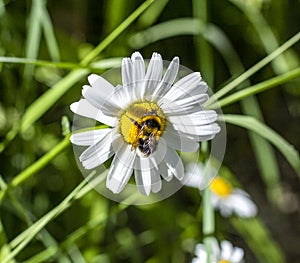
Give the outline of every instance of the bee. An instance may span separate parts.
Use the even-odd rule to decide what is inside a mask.
[[[132,149],[138,148],[141,153],[146,157],[150,156],[156,150],[159,138],[161,137],[165,129],[166,121],[163,114],[161,110],[156,103],[152,102],[137,102],[128,107],[122,115],[120,119],[120,130],[126,142],[132,145]]]

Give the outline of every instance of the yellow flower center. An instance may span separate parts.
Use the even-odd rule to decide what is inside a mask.
[[[230,183],[221,178],[222,177],[216,176],[218,177],[214,178],[210,185],[210,187],[211,191],[215,193],[217,195],[221,197],[226,197],[231,194],[232,190],[232,187]],[[227,262],[225,261],[219,261],[222,263]]]
[[[219,260],[218,263],[230,263],[230,261],[226,260]]]
[[[162,136],[166,126],[166,121],[164,115],[162,111],[156,103],[147,101],[142,102],[138,102],[131,105],[124,111],[120,118],[120,132],[127,143],[131,144],[133,148],[137,148],[141,151],[144,156],[148,156],[152,154],[156,149],[157,143],[160,137]]]

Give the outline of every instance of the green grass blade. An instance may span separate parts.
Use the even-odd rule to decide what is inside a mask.
[[[222,99],[218,102],[218,106],[216,105],[211,105],[211,107],[208,105],[209,108],[223,107],[229,105],[233,103],[241,100],[247,97],[267,90],[271,88],[276,87],[280,85],[296,78],[300,77],[300,67],[291,71],[276,77],[267,80],[257,84],[251,87],[243,89],[240,91],[238,91],[231,95]]]
[[[35,219],[35,217],[30,211],[28,207],[24,208],[17,198],[11,193],[10,192],[8,193],[10,201],[19,214],[22,219],[26,222],[28,226],[32,225],[32,219]],[[45,248],[57,245],[57,244],[56,240],[52,237],[46,229],[44,229],[39,233],[39,238],[43,244],[44,244]],[[7,185],[1,177],[0,179],[1,189],[6,189]],[[65,255],[60,255],[60,257],[58,260],[59,263],[63,263],[63,259],[64,261],[67,259]],[[5,240],[1,240],[1,234],[4,234],[4,232],[1,232],[1,225],[0,226],[0,247],[2,246],[1,241]],[[9,246],[8,245],[4,245],[5,248],[6,246],[6,251]],[[1,224],[1,220],[0,223]]]
[[[4,15],[5,13],[5,5],[3,1],[4,0],[0,0],[0,17]]]
[[[46,5],[44,5],[41,10],[41,25],[43,30],[46,43],[51,59],[55,61],[60,61],[60,55],[58,45],[55,37],[54,30],[48,11],[46,7]]]
[[[71,72],[65,77],[58,82],[37,99],[29,106],[21,119],[20,123],[20,127],[21,133],[25,131],[36,121],[65,93],[77,82],[84,76],[88,74],[88,70],[82,69],[78,69]]]
[[[111,43],[129,26],[154,2],[154,0],[147,0],[142,4],[126,19],[110,34],[94,49],[87,55],[81,63],[84,65],[88,64],[93,60],[94,60],[96,56],[100,53]]]
[[[195,35],[195,47],[199,65],[200,65],[200,69],[201,73],[204,77],[205,80],[211,88],[214,86],[214,68],[213,57],[214,59],[213,53],[211,47],[204,36],[207,35],[208,18],[209,14],[208,15],[209,9],[209,1],[205,0],[193,0],[193,15],[195,20],[199,22],[199,27],[204,27],[204,31],[203,34],[199,34]]]
[[[3,225],[1,217],[0,218],[0,263],[11,251],[11,249],[8,243],[8,240],[6,234],[4,225]],[[7,185],[4,180],[2,176],[0,174],[0,188],[1,190],[5,190],[7,187]],[[14,263],[15,261],[13,258],[10,262],[10,263]]]
[[[115,67],[119,67],[121,64],[121,58],[111,58],[103,59],[99,61],[97,61],[85,66],[77,63],[65,62],[56,62],[44,60],[31,59],[27,58],[11,57],[1,57],[0,55],[0,62],[6,63],[21,64],[31,64],[37,66],[51,67],[65,69],[77,69],[98,70],[102,70]]]
[[[104,224],[108,218],[116,215],[127,208],[130,202],[135,202],[140,196],[136,193],[127,199],[128,203],[127,204],[121,203],[114,208],[109,215],[106,213],[102,213],[88,221],[86,224],[80,227],[70,234],[63,242],[56,246],[50,247],[26,260],[24,263],[29,263],[44,262],[55,256],[77,242],[91,231],[98,227],[103,228]]]
[[[26,58],[35,59],[38,55],[41,38],[41,15],[44,1],[34,0],[32,2],[31,9],[29,17],[27,32],[27,37],[25,47],[25,54]],[[24,101],[24,97],[30,90],[31,83],[34,70],[34,65],[25,65],[23,74],[23,78],[22,87],[17,97],[17,105],[22,109],[25,105]]]
[[[105,26],[104,28],[107,33],[112,31],[114,29],[123,21],[126,16],[126,11],[127,13],[130,9],[131,11],[131,5],[134,4],[127,1],[119,0],[112,0],[108,2],[107,2],[104,13],[105,15]]]
[[[257,258],[258,262],[265,263],[282,263],[286,262],[283,254],[278,244],[273,241],[271,237],[269,232],[260,219],[256,218],[252,218],[245,220],[235,217],[233,217],[229,220],[234,227],[244,239],[247,243]]]
[[[228,123],[236,125],[247,129],[256,133],[260,136],[266,139],[274,145],[282,153],[298,175],[300,178],[300,160],[298,151],[282,137],[273,130],[253,117],[238,115],[233,115],[227,114],[223,116],[223,120]]]
[[[225,86],[216,93],[214,99],[218,99],[220,98],[235,88],[258,71],[269,63],[271,62],[277,57],[300,40],[300,32],[296,34],[279,47],[267,56],[250,68]]]
[[[262,14],[260,8],[258,8],[253,5],[249,5],[245,4],[245,2],[237,0],[229,0],[241,10],[253,26],[258,35],[259,38],[267,54],[269,54],[278,48],[279,44],[274,32]],[[285,57],[286,56],[280,56],[272,61],[272,65],[274,70],[277,74],[281,74],[289,70],[289,64]]]
[[[53,257],[54,257],[59,253],[75,243],[87,234],[92,230],[98,227],[102,228],[107,218],[107,214],[101,214],[87,222],[85,225],[79,228],[69,235],[67,239],[62,242],[61,244],[47,248],[39,253],[30,258],[23,262],[26,263],[44,262],[46,261]]]
[[[191,18],[177,18],[179,19],[174,19],[158,24],[139,32],[132,35],[129,39],[129,44],[134,48],[139,49],[157,41],[176,36],[183,35],[196,35],[200,33],[200,32],[204,32],[204,28],[203,24],[199,21],[195,19]]]
[[[161,13],[164,9],[167,4],[168,4],[169,0],[161,0],[157,1],[154,1],[154,2],[140,17],[137,22],[137,24],[141,26],[142,28],[146,28],[149,27],[157,21]]]
[[[1,218],[0,219],[0,262],[3,262],[4,258],[11,252],[10,247],[7,242],[7,238],[5,233],[4,230],[4,226],[3,226]],[[13,263],[16,261],[13,259],[8,263]]]
[[[45,1],[35,0],[32,1],[31,11],[30,13],[28,31],[27,29],[28,34],[26,44],[26,57],[31,58],[36,58],[38,54],[40,39],[41,41],[41,22],[43,5],[45,4]]]

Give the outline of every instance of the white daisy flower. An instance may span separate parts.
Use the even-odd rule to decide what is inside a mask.
[[[246,192],[238,188],[234,188],[229,182],[220,176],[215,176],[211,181],[209,185],[211,192],[212,204],[215,209],[219,210],[221,215],[225,217],[228,217],[235,213],[240,217],[247,218],[256,216],[257,212],[257,207]],[[192,172],[191,169],[192,166],[188,166],[188,180],[185,185],[200,189],[203,189],[204,181],[203,168],[200,163]]]
[[[78,115],[93,119],[108,126],[108,128],[73,133],[70,140],[74,144],[89,147],[81,153],[79,159],[85,169],[92,169],[100,165],[110,158],[114,156],[107,176],[106,185],[113,193],[121,193],[134,171],[136,183],[140,192],[145,195],[160,191],[162,186],[161,176],[168,182],[174,176],[181,181],[184,175],[184,169],[181,159],[176,151],[196,152],[200,141],[212,139],[221,129],[216,122],[217,118],[216,112],[212,110],[205,110],[202,104],[208,100],[207,89],[207,84],[202,80],[199,72],[192,73],[184,77],[175,83],[179,66],[179,58],[175,56],[163,75],[163,62],[160,54],[154,52],[146,70],[145,63],[140,53],[136,52],[129,58],[124,58],[122,62],[121,74],[123,84],[115,87],[105,79],[97,75],[93,74],[88,77],[89,85],[84,85],[82,91],[83,98],[70,106],[71,110]]]
[[[244,257],[244,253],[243,249],[237,247],[233,247],[232,243],[226,240],[221,241],[220,246],[220,248],[216,239],[212,239],[212,246],[211,248],[212,250],[210,255],[211,263],[240,263],[244,262],[243,257]],[[206,263],[208,258],[208,255],[206,251],[205,246],[204,244],[197,244],[195,251],[196,256],[197,257],[193,258],[192,263]]]

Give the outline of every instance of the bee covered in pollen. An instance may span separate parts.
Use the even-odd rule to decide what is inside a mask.
[[[132,148],[138,148],[145,158],[146,157],[150,156],[156,149],[159,139],[163,134],[166,124],[166,120],[161,110],[157,104],[153,102],[138,102],[131,105],[125,110],[121,116],[120,121],[120,130],[123,137],[126,142],[132,145]]]

